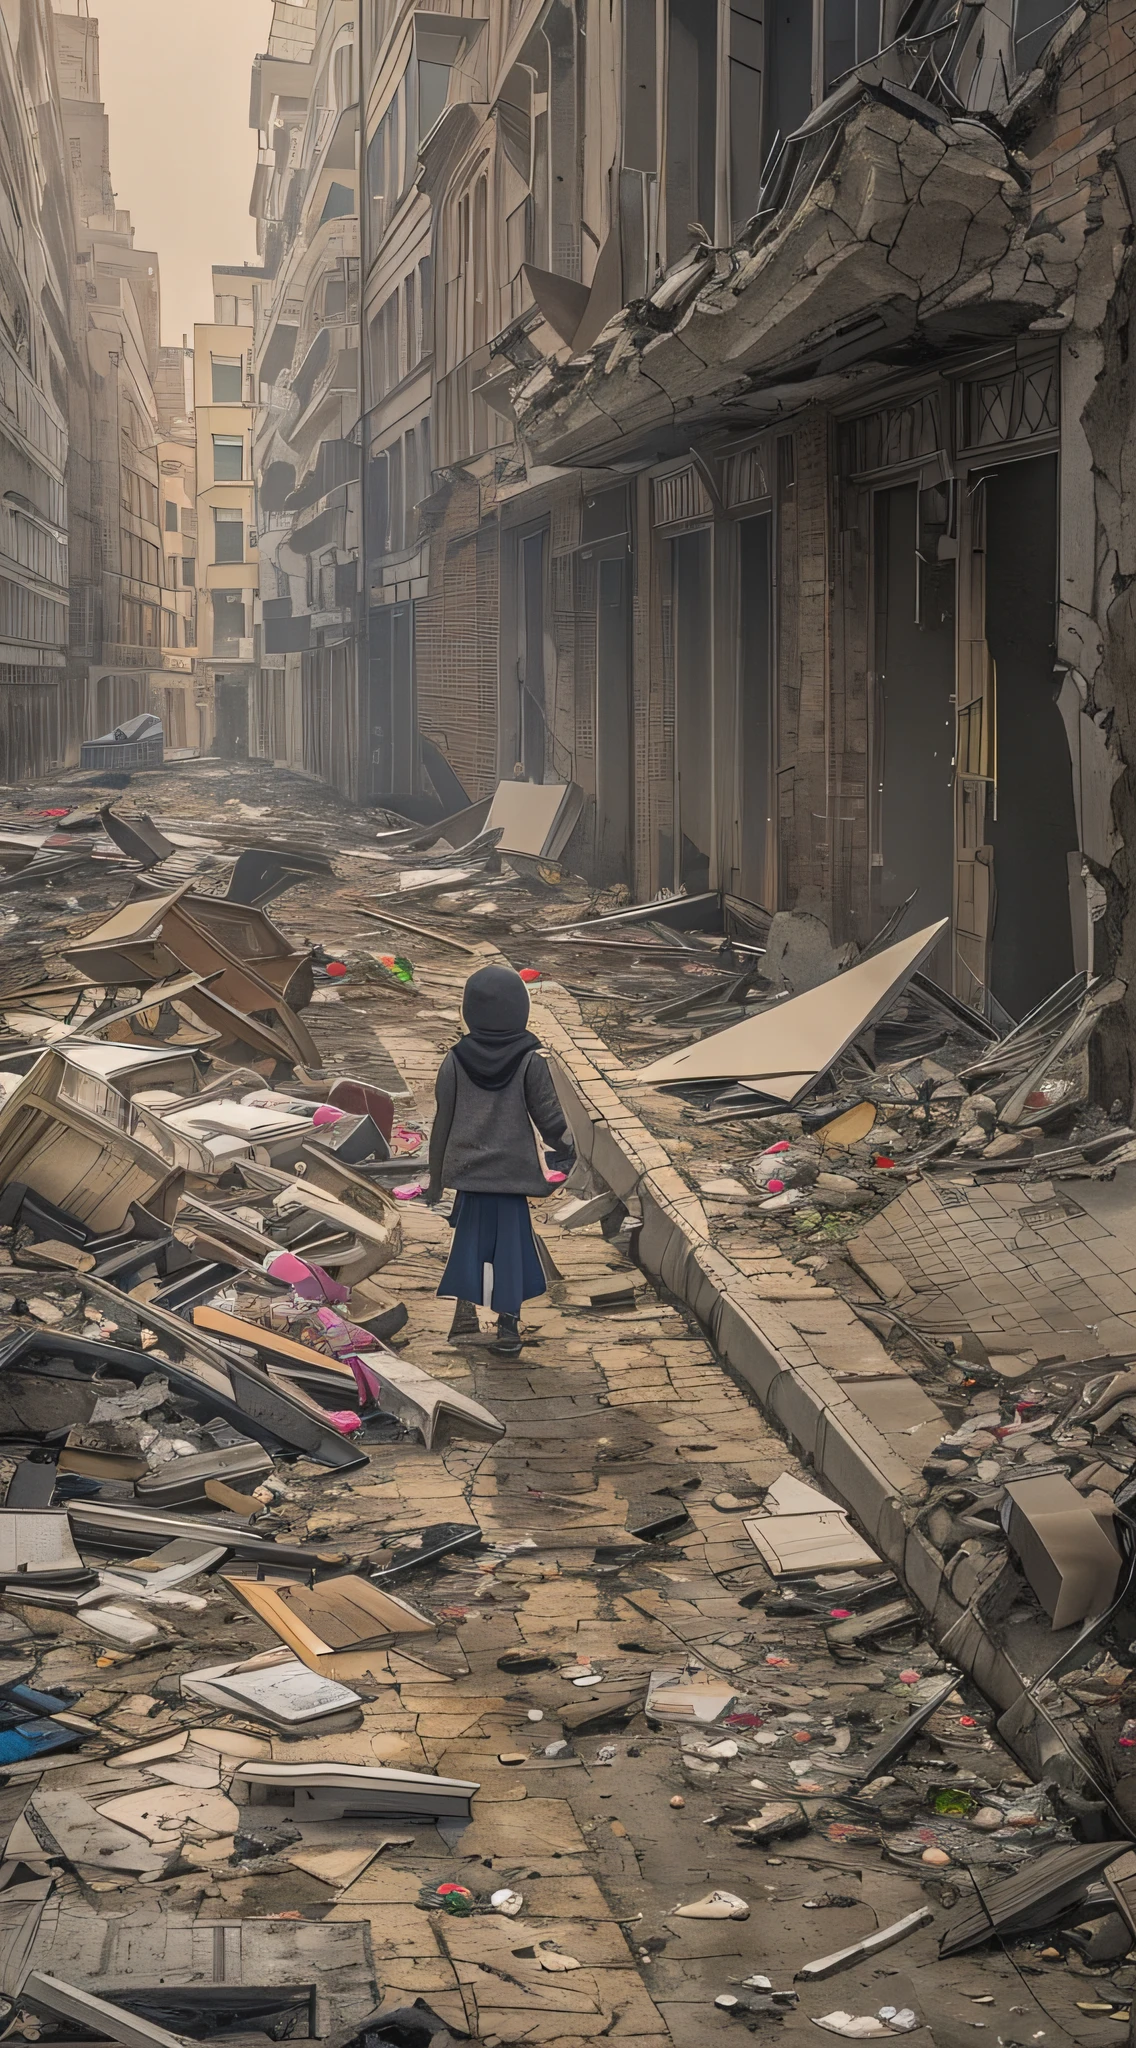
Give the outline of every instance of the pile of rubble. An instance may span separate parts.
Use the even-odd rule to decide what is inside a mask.
[[[1115,1168],[1136,1154],[1133,1133],[1089,1107],[1087,1045],[1115,985],[1073,984],[1020,1026],[995,1031],[922,973],[936,930],[849,957],[814,926],[708,896],[629,908],[590,894],[561,864],[578,812],[573,790],[507,784],[462,821],[348,834],[98,809],[8,830],[0,852],[17,910],[0,995],[0,1813],[0,1987],[20,2036],[164,2048],[214,2032],[249,2044],[329,2032],[343,2048],[469,2039],[558,2043],[627,2034],[649,2045],[710,2027],[812,2026],[856,2040],[939,2027],[940,2005],[969,2028],[1039,2010],[1078,2041],[1113,2038],[1136,1993],[1136,1708],[1127,1509],[1136,1376],[1082,1304],[1046,1339],[1026,1314],[1061,1247],[1103,1267]],[[460,981],[491,933],[530,978],[558,971],[641,1068],[627,1085],[671,1144],[694,1147],[716,1232],[767,1231],[842,1293],[943,1408],[918,1520],[954,1572],[1031,1650],[1029,1701],[1053,1726],[1053,1774],[1032,1784],[980,1695],[841,1505],[804,1477],[685,1322],[627,1263],[635,1216],[578,1176],[549,1225],[553,1307],[532,1312],[523,1374],[469,1354],[491,1383],[411,1361],[431,1323],[445,1221],[413,1202],[426,1143],[396,1061],[356,1058],[355,1005],[376,1004],[400,1062],[418,1032],[425,1075],[453,1028]],[[291,890],[382,930],[375,946],[297,942],[265,910]],[[957,1239],[973,1273],[983,1234],[1018,1251],[1018,1295],[969,1307],[949,1261]],[[403,1915],[383,1980],[422,1992],[379,2011],[367,1921],[350,1910],[367,1888]],[[431,1694],[443,1753],[420,1769],[398,1730],[413,1695]],[[418,1450],[416,1519],[380,1512],[408,1446]],[[413,1975],[408,1913],[454,1976]],[[628,1855],[604,1908],[583,1851]],[[262,1911],[210,1921],[239,1885]]]

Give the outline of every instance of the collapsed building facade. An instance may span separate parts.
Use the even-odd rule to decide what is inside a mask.
[[[767,905],[818,910],[840,938],[870,939],[916,890],[920,917],[953,920],[934,971],[967,1000],[1017,1016],[1073,968],[1125,956],[1125,757],[1134,737],[1124,688],[1133,546],[1122,490],[1131,419],[1126,262],[1136,104],[1136,5],[1120,0],[1056,8],[1040,0],[696,7],[683,0],[532,0],[477,12],[319,0],[276,11],[320,58],[296,46],[263,131],[275,167],[300,159],[315,70],[343,88],[320,120],[347,162],[349,72],[362,103],[360,430],[352,436],[346,409],[307,463],[306,520],[335,513],[337,631],[347,633],[346,585],[358,592],[348,766],[329,770],[311,739],[292,756],[374,802],[429,790],[429,758],[448,764],[472,798],[503,774],[579,782],[587,797],[571,864],[634,891],[721,886]],[[341,363],[354,363],[350,256],[343,286]]]
[[[159,333],[160,280],[156,253],[136,247],[130,214],[118,206],[111,179],[109,125],[99,86],[99,23],[85,14],[54,13],[47,0],[18,0],[0,17],[0,128],[6,197],[0,225],[0,780],[15,782],[78,762],[81,741],[142,710],[158,710],[175,742],[195,737],[191,712],[195,625],[192,594],[184,590],[160,525],[161,488],[159,442],[167,435],[156,390],[164,378]],[[184,418],[173,439],[185,439]]]
[[[1020,1016],[1071,971],[1091,965],[1120,880],[1112,790],[1123,760],[1125,712],[1116,659],[1125,574],[1118,479],[1126,432],[1124,259],[1136,12],[1118,4],[1053,10],[1019,7],[918,5],[879,25],[882,49],[858,51],[833,36],[808,53],[813,105],[781,141],[785,45],[766,32],[762,187],[746,222],[721,191],[704,229],[653,291],[517,379],[517,416],[531,463],[605,465],[634,473],[638,607],[630,700],[640,801],[632,823],[637,887],[722,885],[764,903],[820,911],[840,938],[870,939],[916,891],[920,918],[950,915],[953,931],[934,968],[965,1000]]]
[[[165,437],[156,386],[162,382],[159,261],[156,252],[137,247],[130,213],[117,205],[110,163],[110,124],[101,95],[98,20],[57,12],[51,23],[58,71],[58,122],[69,185],[77,283],[74,346],[78,367],[68,411],[83,456],[71,465],[84,500],[73,503],[69,523],[77,546],[72,578],[70,639],[83,694],[63,758],[76,759],[78,743],[146,710],[163,712],[174,736],[189,732],[194,653],[186,638],[187,610],[174,594],[163,536],[159,444]]]
[[[267,51],[254,66],[250,120],[261,136],[252,200],[264,273],[253,291],[257,312],[253,370],[260,397],[253,443],[258,496],[260,578],[259,660],[250,712],[250,746],[254,755],[300,764],[351,795],[356,794],[361,680],[367,669],[359,628],[360,498],[358,324],[359,313],[358,106],[354,0],[294,6],[277,0]]]
[[[0,98],[6,179],[0,218],[0,779],[12,780],[61,755],[77,717],[75,676],[70,658],[67,509],[69,474],[69,392],[82,375],[72,344],[72,300],[75,272],[50,15],[43,4],[0,16]]]

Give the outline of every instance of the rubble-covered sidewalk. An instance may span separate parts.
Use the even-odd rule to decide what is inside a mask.
[[[1111,1505],[1127,1474],[1116,1436],[1130,1393],[1099,1366],[1099,1302],[1123,1316],[1119,1182],[974,1185],[927,1230],[926,1179],[893,1160],[942,1141],[954,1070],[862,1115],[826,1146],[791,1108],[767,1127],[707,1122],[699,1103],[658,1092],[583,1017],[586,1004],[617,1039],[623,976],[664,1007],[709,978],[746,1012],[758,952],[727,964],[663,927],[618,957],[559,946],[546,927],[597,909],[544,852],[501,859],[499,824],[470,852],[406,848],[395,893],[376,824],[295,778],[198,763],[135,778],[124,800],[80,777],[54,791],[14,793],[0,836],[8,877],[0,1084],[0,1543],[0,1988],[24,2039],[110,2038],[136,2048],[189,2039],[268,2040],[696,2043],[709,2031],[881,2037],[1113,2040],[1130,2007],[1136,1890],[1123,1783],[1129,1719],[1123,1561]],[[520,1361],[446,1344],[446,1216],[394,1195],[420,1176],[435,1068],[455,1034],[465,973],[498,949],[534,979],[534,1024],[556,1057],[584,1165],[541,1222],[551,1287],[527,1315]],[[1027,1499],[1006,1539],[999,1502],[1017,1479],[1064,1480],[1099,1539],[1037,1593],[1060,1541]],[[1038,1683],[1029,1727],[1007,1723],[999,1660]],[[1117,1612],[1070,1656],[1112,1560]],[[1012,1290],[959,1298],[979,1254]],[[1023,1313],[1044,1278],[1062,1312]]]

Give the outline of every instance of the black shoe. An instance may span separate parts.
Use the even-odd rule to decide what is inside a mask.
[[[471,1302],[458,1299],[447,1340],[452,1344],[478,1336],[480,1332],[476,1305]]]
[[[523,1344],[518,1317],[504,1314],[499,1314],[498,1319],[496,1339],[489,1347],[494,1355],[505,1357],[516,1357],[520,1355]]]

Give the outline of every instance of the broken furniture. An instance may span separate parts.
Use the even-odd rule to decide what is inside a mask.
[[[163,1221],[172,1223],[182,1179],[142,1144],[65,1101],[66,1060],[49,1050],[0,1102],[0,1188],[20,1182],[69,1213],[94,1233],[121,1228],[135,1202]]]
[[[79,768],[107,773],[135,772],[161,767],[164,760],[164,732],[161,722],[153,713],[143,713],[121,723],[112,730],[81,744]]]
[[[106,1305],[124,1303],[119,1315],[137,1314],[162,1340],[162,1354],[115,1345],[106,1340],[24,1326],[0,1344],[0,1373],[18,1363],[63,1356],[75,1365],[114,1366],[130,1378],[141,1381],[158,1366],[172,1387],[195,1407],[220,1416],[273,1451],[302,1450],[320,1462],[344,1470],[364,1462],[364,1454],[334,1428],[320,1408],[272,1379],[258,1365],[225,1349],[152,1303],[143,1307],[109,1286],[99,1285],[98,1296]],[[76,1284],[90,1286],[80,1274]]]
[[[1006,1530],[1009,1544],[1056,1631],[1105,1612],[1115,1596],[1121,1571],[1121,1553],[1110,1506],[1098,1513],[1063,1473],[1013,1479],[1006,1484]]]
[[[190,893],[189,882],[170,893],[156,895],[148,888],[67,948],[66,958],[92,981],[109,988],[124,984],[142,988],[167,980],[182,968],[202,977],[211,1004],[200,1014],[228,1042],[244,1043],[239,1026],[234,1030],[229,1013],[242,1013],[254,1020],[262,1013],[272,1020],[272,1027],[289,1049],[291,1058],[309,1067],[319,1066],[319,1053],[290,1001],[308,1002],[312,989],[310,956],[293,951],[261,911]],[[195,1005],[203,990],[188,992]]]
[[[379,1766],[249,1761],[238,1766],[233,1779],[236,1797],[243,1792],[252,1804],[284,1805],[293,1812],[331,1819],[362,1819],[401,1816],[433,1820],[469,1820],[472,1800],[480,1788],[476,1783]]]
[[[235,1161],[232,1170],[239,1174],[242,1192],[224,1199],[184,1196],[179,1214],[211,1239],[233,1248],[235,1264],[261,1265],[275,1250],[287,1250],[299,1257],[311,1256],[335,1273],[344,1286],[355,1287],[396,1256],[402,1239],[398,1205],[376,1185],[364,1184],[367,1209],[340,1201],[319,1182],[326,1161],[326,1178],[343,1187],[344,1170],[318,1145],[304,1145],[297,1165],[305,1169],[302,1181],[247,1160]],[[248,1209],[250,1198],[262,1204],[267,1200],[263,1228],[259,1229],[235,1211]]]
[[[495,1443],[505,1434],[506,1425],[473,1398],[424,1372],[411,1361],[386,1350],[359,1353],[359,1363],[374,1401],[381,1412],[394,1416],[407,1427],[418,1431],[428,1450],[439,1450],[455,1440]]]
[[[254,1348],[279,1374],[318,1386],[327,1393],[337,1388],[344,1397],[354,1396],[361,1375],[368,1399],[380,1412],[394,1416],[409,1429],[417,1430],[428,1449],[440,1449],[454,1439],[495,1443],[505,1432],[505,1425],[480,1403],[387,1350],[360,1350],[356,1355],[358,1373],[344,1362],[299,1343],[270,1328],[248,1322],[205,1304],[192,1311],[196,1327]]]
[[[398,1639],[434,1633],[434,1621],[403,1599],[353,1574],[324,1579],[314,1588],[287,1578],[268,1575],[266,1566],[255,1576],[233,1571],[224,1576],[235,1594],[279,1636],[282,1642],[319,1676],[342,1682],[365,1676],[371,1661],[367,1653],[384,1648]]]

